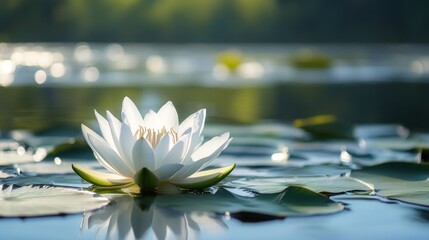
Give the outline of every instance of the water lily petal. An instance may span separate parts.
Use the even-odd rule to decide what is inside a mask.
[[[99,126],[101,132],[103,137],[108,144],[116,151],[116,146],[112,137],[112,135],[108,121],[95,110],[94,110]]]
[[[171,179],[176,180],[184,179],[185,178],[204,168],[222,152],[228,145],[232,139],[229,139],[229,133],[225,133],[222,136],[213,138],[204,144],[192,155],[190,163],[186,164],[183,168],[174,175]],[[203,150],[198,150],[201,149]]]
[[[220,153],[225,150],[233,139],[234,138],[230,138],[227,142],[214,153],[212,154],[210,158],[211,158],[210,160],[203,164],[203,165],[200,169],[200,170],[203,169],[209,165],[210,165],[211,162],[218,157]]]
[[[201,126],[200,135],[203,129],[206,116],[206,109],[202,109],[198,111],[194,113],[189,116],[180,124],[179,129],[179,133],[178,131],[179,136],[183,135],[187,129],[192,128],[194,124],[194,121],[197,121],[197,123],[201,123],[196,125]]]
[[[143,120],[143,122],[142,126],[148,129],[161,130],[163,126],[162,124],[162,120],[160,118],[157,114],[157,113],[151,110],[146,114]]]
[[[120,138],[121,123],[110,111],[106,111],[107,120],[109,124],[110,129],[112,136],[112,138],[118,154],[122,157],[124,157],[123,154],[121,146],[119,136]]]
[[[185,145],[183,141],[178,141],[167,154],[163,160],[162,158],[162,161],[157,162],[156,165],[158,168],[166,164],[180,163],[181,159],[182,156],[185,150]]]
[[[173,146],[163,159],[159,160],[156,164],[157,169],[158,168],[166,164],[181,163],[181,162],[187,151],[189,146],[189,142],[191,138],[191,133],[189,130],[188,133],[182,136]]]
[[[100,172],[88,169],[86,169],[72,163],[72,167],[75,172],[82,178],[88,182],[98,186],[104,187],[108,187],[123,186],[133,182],[133,178],[124,177],[119,175],[107,173]]]
[[[174,181],[183,179],[195,173],[200,169],[202,168],[204,164],[210,160],[212,159],[210,158],[205,158],[199,161],[193,162],[187,165],[185,165],[171,177],[171,181],[172,179]]]
[[[93,150],[94,155],[97,161],[101,163],[103,167],[104,167],[111,172],[115,174],[120,175],[120,173],[112,166],[105,160],[95,151]]]
[[[132,158],[128,158],[124,152],[125,151],[122,147],[123,143],[122,143],[120,138],[121,136],[121,131],[122,125],[120,121],[112,114],[108,111],[106,111],[107,115],[107,120],[108,120],[112,135],[113,140],[115,144],[116,148],[118,154],[121,158],[127,165],[130,169],[134,169],[133,168]],[[134,145],[129,145],[132,146]]]
[[[232,164],[232,165],[225,167],[198,172],[184,179],[175,181],[172,181],[172,183],[179,187],[187,189],[201,189],[206,188],[212,186],[216,184],[222,180],[231,173],[234,168],[235,168],[235,164]]]
[[[93,147],[97,153],[113,167],[117,170],[118,173],[124,176],[129,177],[133,177],[134,173],[133,169],[129,167],[129,165],[111,148],[109,146],[104,140],[96,138],[91,135],[88,135],[89,142]]]
[[[178,132],[179,125],[179,121],[178,116],[176,109],[171,101],[169,101],[161,107],[158,112],[158,116],[163,120],[164,125],[167,130],[173,129],[176,132]]]
[[[144,167],[148,168],[150,171],[154,171],[155,167],[155,155],[153,150],[149,142],[145,139],[141,138],[136,141],[133,147],[132,154],[134,169],[137,171],[141,170]]]
[[[191,156],[195,150],[201,143],[203,139],[201,135],[202,131],[204,127],[204,122],[206,113],[205,109],[203,109],[196,113],[191,126],[188,130],[190,129],[192,133],[191,137],[186,153],[182,159],[181,163],[185,165],[190,163]]]
[[[197,112],[196,116],[194,119],[192,126],[193,138],[195,139],[200,137],[204,128],[205,123],[206,113],[205,109],[201,110],[202,111]]]
[[[93,151],[96,158],[100,163],[100,164],[113,173],[119,174],[119,173],[115,166],[113,166],[103,159],[97,152],[97,151],[89,140],[89,138],[88,136],[90,135],[95,138],[97,138],[101,141],[105,140],[104,139],[92,130],[83,124],[81,124],[81,128],[85,139],[90,147]]]
[[[170,164],[164,165],[154,171],[154,172],[158,178],[162,181],[162,180],[166,180],[168,179],[183,167],[183,165],[175,163],[174,164]]]
[[[132,100],[127,97],[125,97],[123,101],[122,108],[122,115],[123,119],[121,120],[125,121],[124,116],[126,118],[129,124],[132,133],[135,133],[138,129],[141,124],[142,126],[143,121],[142,117],[138,109]]]
[[[133,161],[133,147],[136,141],[136,140],[133,135],[130,128],[126,123],[122,123],[121,126],[120,134],[120,138],[119,138],[122,151],[125,159],[130,164],[128,165],[134,166]]]
[[[154,150],[156,159],[156,162],[161,162],[165,157],[173,146],[174,144],[172,137],[171,138],[170,133],[168,133],[163,136]]]
[[[213,138],[202,145],[197,149],[195,151],[192,155],[192,161],[198,161],[203,158],[212,157],[218,153],[219,153],[228,145],[230,140],[229,137],[229,132],[227,132],[219,136],[213,137]]]

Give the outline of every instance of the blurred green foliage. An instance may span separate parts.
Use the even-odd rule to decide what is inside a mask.
[[[19,41],[67,41],[130,42],[335,42],[429,42],[429,33],[426,28],[429,16],[426,12],[429,7],[429,1],[385,0],[374,1],[368,0],[334,0],[330,1],[298,0],[147,0],[124,0],[120,1],[110,0],[34,0],[30,1],[20,0],[2,0],[0,11],[0,41],[10,42]]]
[[[217,61],[219,64],[223,64],[227,69],[231,71],[235,71],[243,61],[243,55],[239,51],[233,50],[229,50],[219,54],[217,57]]]
[[[329,57],[324,55],[324,54],[305,49],[304,49],[299,52],[292,55],[289,61],[292,66],[296,68],[309,69],[322,69],[331,67],[332,61]]]

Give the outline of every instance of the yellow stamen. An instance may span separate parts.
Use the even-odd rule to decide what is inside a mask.
[[[147,140],[152,146],[154,148],[158,145],[161,139],[164,135],[169,134],[175,144],[178,140],[178,134],[171,127],[168,131],[164,126],[162,129],[158,130],[153,129],[140,126],[139,128],[134,135],[134,137],[138,139],[143,138]]]

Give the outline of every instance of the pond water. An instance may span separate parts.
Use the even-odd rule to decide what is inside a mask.
[[[429,47],[425,45],[204,45],[195,44],[181,45],[120,44],[10,44],[2,43],[0,47],[0,89],[1,101],[9,103],[0,107],[0,125],[2,129],[29,128],[37,129],[59,124],[76,123],[88,119],[92,108],[119,110],[118,102],[126,95],[139,102],[143,110],[156,107],[170,99],[186,114],[202,106],[210,108],[209,116],[217,120],[245,123],[256,123],[263,119],[272,119],[290,122],[295,119],[321,114],[332,114],[345,123],[398,123],[414,129],[428,130],[429,112],[421,107],[429,103],[428,98],[424,97],[429,90]],[[54,124],[51,113],[56,115]]]
[[[0,168],[1,200],[4,205],[29,200],[2,194],[11,184],[14,190],[31,185],[94,190],[111,201],[108,205],[92,211],[79,210],[72,214],[46,214],[42,217],[22,217],[25,213],[7,217],[12,211],[0,207],[0,232],[3,239],[165,239],[260,239],[266,237],[273,239],[360,239],[365,238],[426,239],[429,216],[429,170],[427,165],[429,144],[429,112],[424,108],[429,102],[426,96],[429,89],[429,63],[426,46],[335,46],[187,45],[81,44],[0,44]],[[119,117],[122,99],[126,96],[134,100],[141,112],[157,109],[169,99],[176,105],[181,120],[201,108],[207,108],[207,122],[204,132],[207,140],[229,130],[234,139],[228,148],[213,162],[213,166],[237,165],[232,174],[218,185],[203,192],[188,192],[177,195],[136,195],[95,190],[70,169],[73,162],[92,169],[103,170],[84,141],[79,127],[82,122],[97,130],[93,109],[110,111]],[[289,60],[310,50],[317,56],[327,56],[328,67],[302,67]],[[238,61],[238,69],[228,69],[228,61]]]

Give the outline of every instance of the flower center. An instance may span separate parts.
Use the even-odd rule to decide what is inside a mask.
[[[139,128],[134,135],[134,137],[138,139],[143,138],[147,140],[152,146],[154,148],[157,146],[164,135],[168,134],[175,144],[178,140],[178,134],[171,127],[169,131],[164,127],[161,129],[157,129],[147,128],[140,126]]]

